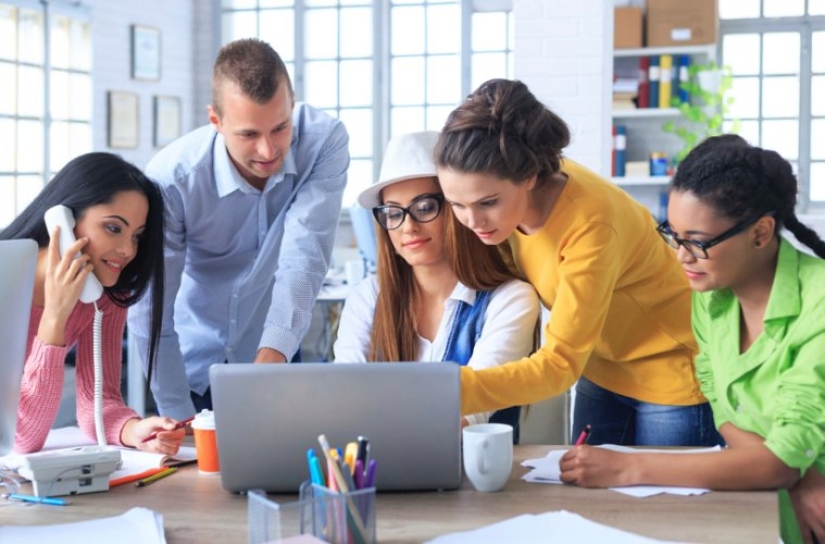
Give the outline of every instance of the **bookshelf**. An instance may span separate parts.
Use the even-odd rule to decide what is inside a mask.
[[[664,132],[662,127],[666,121],[674,121],[678,124],[681,118],[680,109],[673,107],[655,107],[635,108],[626,97],[633,95],[633,80],[638,81],[640,72],[649,70],[643,62],[643,58],[656,59],[652,64],[658,65],[662,55],[670,56],[672,71],[680,69],[677,60],[687,55],[690,64],[703,64],[716,59],[717,49],[716,44],[669,47],[648,47],[613,50],[613,69],[616,80],[612,88],[614,103],[621,106],[611,110],[613,126],[624,126],[624,138],[619,137],[613,142],[624,140],[624,161],[636,163],[633,169],[628,168],[627,176],[613,177],[613,182],[624,187],[635,188],[633,192],[645,193],[662,189],[670,180],[670,176],[640,176],[640,161],[648,161],[651,153],[657,152],[671,158],[681,147],[681,142],[674,134]],[[675,96],[672,88],[678,84],[670,75],[668,79],[670,89],[668,96]],[[651,91],[651,105],[655,102]]]

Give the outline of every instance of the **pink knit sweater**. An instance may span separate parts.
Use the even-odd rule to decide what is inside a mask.
[[[36,335],[44,309],[33,305],[30,319],[26,355],[15,439],[15,450],[20,453],[39,451],[43,446],[56,417],[63,390],[65,357],[71,346],[77,344],[76,365],[77,418],[80,429],[90,438],[95,439],[94,406],[93,327],[94,308],[92,304],[78,303],[68,320],[65,333],[65,346],[46,345]],[[127,310],[114,304],[107,295],[98,300],[98,306],[104,313],[102,330],[103,392],[103,416],[107,443],[121,445],[120,436],[123,426],[129,419],[139,418],[138,414],[125,405],[120,392],[122,353],[122,341]]]

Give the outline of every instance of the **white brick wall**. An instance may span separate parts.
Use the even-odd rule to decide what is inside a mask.
[[[612,74],[612,31],[613,17],[612,4],[601,0],[520,0],[514,3],[515,25],[515,77],[528,85],[537,98],[562,117],[570,126],[573,136],[572,143],[565,152],[569,157],[600,173],[609,175],[611,142],[610,93]]]
[[[93,69],[93,119],[94,149],[115,152],[142,168],[157,150],[153,145],[153,95],[170,95],[182,98],[182,129],[184,133],[198,124],[206,122],[205,112],[196,122],[193,117],[194,75],[194,13],[195,5],[209,2],[152,0],[128,1],[86,0],[92,8]],[[133,92],[139,94],[139,147],[134,149],[108,149],[107,108],[107,92],[111,90]],[[130,27],[134,23],[158,28],[161,33],[161,78],[157,81],[139,81],[131,79],[130,56]]]

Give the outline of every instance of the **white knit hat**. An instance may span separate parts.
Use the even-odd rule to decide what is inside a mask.
[[[386,147],[379,177],[373,184],[359,195],[358,202],[364,208],[370,209],[381,205],[380,194],[381,190],[389,185],[409,179],[425,177],[436,177],[437,173],[434,155],[435,145],[440,133],[433,131],[425,131],[403,134],[392,138]]]

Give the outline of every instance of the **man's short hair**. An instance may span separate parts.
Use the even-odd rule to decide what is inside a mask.
[[[294,94],[285,64],[278,54],[268,43],[256,38],[246,38],[227,43],[220,51],[214,65],[212,79],[212,105],[216,112],[221,115],[222,86],[227,82],[235,83],[244,94],[257,103],[262,104],[270,100],[277,92],[281,83],[285,82],[291,95]]]

